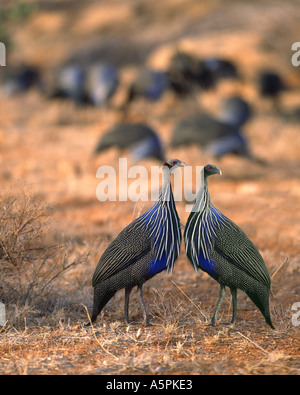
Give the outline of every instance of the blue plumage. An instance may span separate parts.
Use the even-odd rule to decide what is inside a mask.
[[[195,269],[200,269],[206,272],[220,284],[220,296],[215,313],[212,319],[212,325],[216,323],[217,316],[223,299],[226,285],[230,288],[232,296],[233,311],[232,324],[235,320],[237,311],[237,289],[243,290],[256,305],[260,310],[271,328],[274,328],[270,317],[269,304],[269,294],[271,282],[267,268],[262,257],[254,245],[240,228],[213,206],[210,201],[207,179],[209,175],[222,173],[216,165],[206,165],[203,170],[203,181],[185,228],[184,237],[187,256]]]
[[[155,131],[147,125],[142,123],[118,123],[108,130],[100,139],[94,152],[98,154],[112,147],[116,147],[122,150],[125,149],[129,149],[133,160],[136,161],[151,158],[161,161],[165,161],[164,149],[161,140]]]
[[[164,160],[164,149],[161,140],[157,134],[154,131],[153,134],[133,144],[131,151],[132,160],[137,161],[149,158],[155,158],[159,160]]]
[[[242,130],[242,126],[250,119],[252,112],[249,104],[242,98],[238,96],[232,96],[223,101],[218,117],[218,119],[207,114],[200,114],[180,120],[174,127],[171,139],[171,146],[176,147],[182,145],[197,144],[209,155],[219,158],[228,154],[232,154],[251,159],[259,162],[260,160],[254,156],[251,152],[248,141]]]
[[[102,309],[118,290],[125,288],[125,320],[129,323],[128,314],[130,292],[134,286],[138,286],[144,311],[146,326],[149,322],[143,298],[142,288],[145,281],[164,270],[172,271],[175,262],[178,257],[182,238],[179,218],[176,209],[170,181],[170,174],[176,168],[186,164],[176,159],[171,159],[164,164],[163,169],[164,183],[156,203],[147,211],[126,227],[107,248],[100,259],[94,273],[92,282],[94,289],[94,303],[91,321],[95,321]]]
[[[170,87],[170,81],[168,76],[166,72],[158,70],[142,69],[138,74],[130,86],[129,89],[127,101],[129,103],[139,97],[142,97],[150,101],[155,101],[159,100],[162,96]]]
[[[107,104],[109,100],[115,93],[119,85],[119,79],[118,72],[115,66],[111,64],[107,63],[101,63],[92,66],[88,71],[87,78],[86,88],[88,97],[91,103],[95,106],[102,106]]]
[[[36,67],[32,65],[24,65],[26,64],[14,68],[9,67],[3,75],[4,80],[1,87],[3,91],[5,96],[13,96],[19,94],[25,93],[29,90],[34,87],[41,91],[43,90],[43,85],[40,70]]]
[[[149,265],[149,270],[147,275],[150,277],[152,277],[157,274],[161,272],[166,269],[166,263],[167,261],[166,256],[164,253],[161,258],[158,260],[152,260]]]
[[[211,275],[216,275],[216,265],[212,258],[209,259],[205,258],[204,254],[201,251],[197,256],[198,260],[197,261],[198,266],[204,271]]]

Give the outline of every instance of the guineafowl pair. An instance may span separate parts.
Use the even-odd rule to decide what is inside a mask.
[[[164,163],[163,170],[164,182],[157,201],[151,208],[126,227],[107,248],[100,259],[93,275],[92,284],[94,288],[94,301],[92,314],[90,323],[93,323],[104,307],[118,290],[125,288],[125,320],[129,324],[129,298],[132,290],[136,285],[139,290],[144,313],[145,324],[149,325],[149,319],[143,297],[143,283],[164,270],[171,271],[178,256],[182,237],[180,227],[180,222],[176,209],[170,181],[171,173],[178,167],[187,166],[184,162],[177,159],[171,159]],[[192,210],[185,226],[184,237],[187,256],[195,269],[205,271],[220,284],[220,295],[215,312],[212,319],[212,325],[216,324],[218,314],[224,296],[225,286],[229,287],[232,295],[232,303],[233,309],[232,324],[235,320],[237,309],[237,289],[243,290],[260,310],[269,326],[274,329],[270,316],[269,306],[270,278],[265,262],[256,248],[241,229],[212,205],[210,199],[207,180],[210,175],[222,173],[216,165],[206,165],[203,170],[203,181]]]
[[[118,71],[114,65],[107,63],[93,63],[85,66],[77,63],[71,63],[61,67],[57,72],[56,71],[54,85],[50,94],[50,98],[66,98],[71,100],[78,105],[85,105],[89,104],[98,107],[104,106],[108,104],[111,98],[115,93],[119,85],[119,76]]]

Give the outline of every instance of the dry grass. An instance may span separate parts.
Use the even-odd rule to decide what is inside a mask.
[[[28,318],[38,317],[53,309],[51,300],[54,296],[53,287],[65,272],[87,261],[88,253],[82,253],[73,258],[74,252],[74,245],[58,243],[51,238],[50,209],[45,203],[38,202],[25,189],[15,196],[11,196],[11,191],[2,192],[0,196],[0,227],[1,231],[0,240],[0,266],[1,276],[0,280],[1,300],[5,305],[10,319],[8,324],[20,326]]]
[[[299,374],[299,346],[296,328],[272,332],[254,322],[247,326],[240,324],[235,328],[221,327],[213,328],[204,324],[200,324],[196,317],[180,324],[174,323],[172,314],[167,314],[166,319],[167,323],[154,320],[154,326],[147,328],[133,326],[129,327],[112,316],[88,330],[79,325],[73,326],[60,320],[57,325],[47,325],[19,331],[13,326],[2,331],[0,340],[1,354],[0,365],[2,373],[26,374],[59,374],[63,373],[78,374],[228,374]],[[189,310],[186,306],[182,306],[185,312]],[[159,312],[162,306],[158,306]]]
[[[12,32],[16,48],[11,55],[11,61],[18,59],[18,54],[41,65],[47,74],[79,42],[109,36],[113,46],[99,48],[122,66],[122,91],[107,109],[76,108],[72,103],[46,100],[34,90],[23,96],[8,98],[0,97],[0,180],[3,192],[0,197],[0,231],[1,299],[7,303],[7,323],[0,331],[0,374],[7,374],[247,374],[300,374],[300,352],[299,327],[292,326],[292,305],[300,300],[299,260],[300,208],[299,170],[300,142],[299,125],[276,112],[257,96],[254,73],[271,62],[282,71],[295,88],[282,96],[284,110],[288,112],[299,103],[299,72],[290,66],[290,45],[299,34],[299,11],[293,1],[285,2],[284,11],[277,4],[265,1],[252,4],[234,1],[231,10],[218,2],[170,1],[160,5],[139,5],[131,1],[127,11],[128,20],[116,23],[112,23],[114,5],[109,6],[108,21],[101,9],[103,2],[92,2],[83,14],[94,16],[92,24],[82,22],[68,34],[84,7],[79,1],[69,11],[64,4],[57,10],[42,9]],[[127,326],[123,319],[124,293],[120,292],[110,301],[94,326],[88,329],[84,325],[92,306],[91,278],[97,261],[107,245],[139,213],[147,209],[149,203],[115,202],[99,203],[96,198],[96,171],[99,166],[110,164],[117,166],[120,153],[112,150],[96,158],[91,155],[100,135],[119,118],[118,108],[127,83],[142,62],[164,66],[175,45],[207,55],[214,53],[237,60],[246,78],[241,84],[222,83],[216,91],[204,93],[183,102],[170,95],[164,96],[160,102],[149,104],[141,100],[132,104],[129,120],[144,120],[157,129],[166,145],[174,123],[182,117],[198,112],[200,107],[216,114],[220,98],[232,93],[241,93],[252,103],[255,114],[245,130],[254,152],[268,163],[264,168],[242,159],[228,157],[216,161],[225,176],[213,179],[210,186],[213,203],[243,228],[260,250],[272,276],[271,315],[277,330],[268,329],[260,313],[242,292],[238,292],[238,320],[235,326],[208,326],[219,294],[218,285],[205,274],[197,275],[187,261],[183,248],[172,276],[158,275],[145,285],[145,295],[152,326],[144,328],[142,311],[137,293],[132,293],[129,315],[136,325]],[[215,161],[193,146],[175,150],[167,149],[167,156],[179,158],[194,166]],[[220,322],[227,322],[231,317],[229,292],[220,312]],[[177,207],[182,223],[186,222],[185,202],[178,202]],[[281,18],[288,19],[285,28],[280,29]],[[133,54],[139,54],[136,64],[132,64]],[[256,18],[263,18],[263,23],[257,23]],[[152,162],[143,163],[148,169]]]

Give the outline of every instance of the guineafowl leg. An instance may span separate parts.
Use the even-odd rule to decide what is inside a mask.
[[[225,291],[225,286],[221,285],[220,288],[219,300],[218,300],[215,312],[212,318],[211,325],[214,326],[215,326],[218,314],[224,297]]]
[[[235,321],[237,316],[237,289],[235,288],[230,288],[231,293],[232,297],[232,318],[231,323],[232,325]]]
[[[129,301],[131,292],[133,288],[131,287],[127,287],[129,288],[125,288],[125,302],[124,309],[125,321],[128,325],[129,323]]]
[[[145,326],[149,326],[150,325],[149,318],[147,312],[147,311],[143,297],[143,284],[142,284],[138,286],[140,293],[141,302],[144,310],[144,320]]]

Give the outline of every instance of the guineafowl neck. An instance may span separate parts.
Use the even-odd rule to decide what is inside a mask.
[[[203,177],[203,182],[201,186],[197,195],[195,203],[193,209],[194,212],[198,212],[200,214],[206,210],[209,209],[211,205],[209,192],[208,189],[207,177]]]
[[[164,180],[163,185],[160,192],[159,201],[163,204],[166,202],[170,202],[170,201],[172,198],[172,192],[171,183],[170,179],[171,175],[170,171],[167,169],[163,169],[163,178]]]

